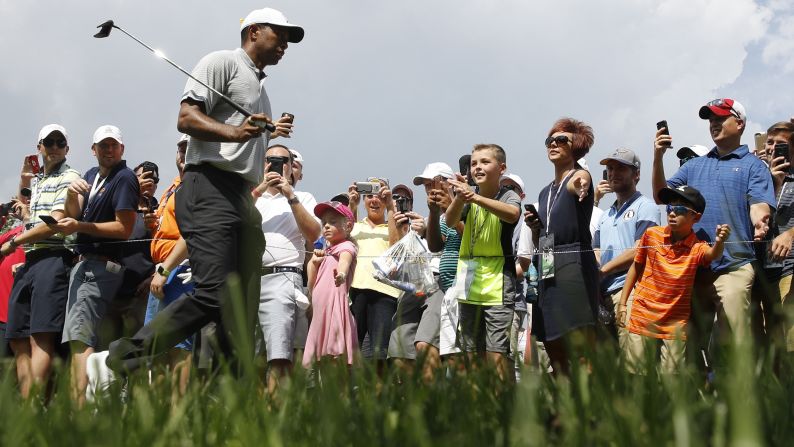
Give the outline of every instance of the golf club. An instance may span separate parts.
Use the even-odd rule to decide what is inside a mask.
[[[115,28],[134,40],[138,43],[146,48],[159,58],[164,60],[187,76],[200,84],[209,90],[218,95],[231,106],[246,117],[250,117],[252,113],[241,106],[225,95],[193,76],[187,71],[169,59],[159,50],[154,49],[122,28],[114,24],[113,20],[109,20],[97,26],[100,30],[93,36],[96,38],[104,38],[109,36],[112,29]],[[272,132],[277,129],[274,124],[258,120],[249,120],[252,124]]]

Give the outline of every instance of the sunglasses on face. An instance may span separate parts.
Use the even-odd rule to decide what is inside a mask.
[[[67,141],[64,139],[45,138],[40,141],[40,143],[45,147],[51,147],[54,145],[61,149],[65,148],[67,145]]]
[[[559,146],[573,141],[566,135],[559,135],[555,137],[554,136],[550,136],[545,139],[545,145],[547,148],[550,147],[552,142],[557,142],[555,143]]]
[[[685,215],[690,212],[696,215],[697,211],[682,205],[668,205],[666,206],[666,210],[668,214],[672,213],[678,216]]]

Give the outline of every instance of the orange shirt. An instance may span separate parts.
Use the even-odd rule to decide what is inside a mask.
[[[655,226],[648,229],[642,236],[634,260],[635,264],[645,264],[642,276],[635,285],[634,296],[628,327],[630,332],[655,338],[674,339],[680,331],[680,337],[685,338],[686,323],[690,315],[691,294],[697,268],[710,266],[706,256],[710,245],[698,240],[693,231],[683,240],[672,243],[670,227]]]
[[[151,243],[151,252],[152,260],[156,263],[161,263],[166,259],[173,249],[177,241],[180,237],[180,234],[175,215],[175,193],[181,183],[181,179],[178,175],[169,187],[162,195],[158,208],[155,213],[158,217],[158,225],[153,234],[153,240]]]

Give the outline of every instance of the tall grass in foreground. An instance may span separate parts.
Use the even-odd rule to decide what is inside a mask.
[[[575,367],[568,379],[526,370],[520,384],[501,384],[492,371],[484,369],[465,375],[439,376],[434,383],[425,384],[416,376],[391,373],[380,382],[371,367],[356,368],[351,379],[346,368],[323,364],[318,379],[311,382],[299,371],[274,401],[262,395],[257,378],[240,379],[221,374],[203,381],[194,380],[188,393],[178,404],[172,406],[169,382],[149,386],[144,372],[131,378],[126,400],[120,399],[120,388],[112,389],[108,396],[78,411],[69,400],[64,367],[60,369],[57,390],[51,402],[45,406],[38,400],[20,401],[11,369],[6,369],[0,388],[0,438],[6,446],[43,445],[184,446],[201,445],[412,446],[597,445],[712,446],[735,445],[790,445],[794,439],[794,366],[787,358],[778,377],[772,373],[771,360],[755,360],[748,349],[735,349],[730,366],[719,372],[713,386],[707,387],[701,374],[690,368],[672,377],[653,372],[643,376],[627,375],[614,351],[606,347],[594,355],[590,367]]]

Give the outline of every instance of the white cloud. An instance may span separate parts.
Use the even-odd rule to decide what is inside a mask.
[[[307,2],[269,2],[306,28],[305,41],[291,46],[283,62],[269,70],[268,86],[275,112],[290,111],[296,115],[296,133],[291,142],[307,157],[305,187],[323,200],[355,180],[377,173],[405,183],[429,161],[445,161],[451,165],[476,142],[493,141],[507,147],[510,169],[525,178],[530,199],[550,179],[551,171],[541,143],[549,126],[560,116],[569,115],[588,121],[595,129],[596,146],[588,157],[593,165],[617,145],[635,148],[649,168],[655,122],[667,118],[676,144],[710,144],[706,125],[696,117],[699,105],[733,85],[743,75],[749,51],[765,38],[772,18],[770,8],[749,0],[613,0],[608,2],[556,1],[405,0],[401,2],[319,1]],[[185,79],[121,34],[100,41],[90,37],[96,24],[110,17],[188,68],[210,50],[233,47],[238,43],[236,21],[260,2],[243,5],[206,1],[148,3],[88,1],[66,5],[62,2],[15,2],[0,0],[0,36],[6,59],[16,61],[0,80],[0,94],[10,102],[0,113],[0,119],[7,124],[7,157],[21,160],[39,127],[48,121],[64,121],[74,136],[70,158],[83,171],[92,165],[87,148],[94,127],[107,122],[116,123],[124,130],[131,164],[149,158],[171,169],[177,103]],[[0,167],[4,179],[15,178],[16,161]],[[769,52],[791,52],[781,37],[780,50],[768,43]],[[741,98],[753,116],[755,97]],[[10,192],[16,180],[6,180],[1,186]],[[671,173],[675,163],[671,155],[668,166]]]

